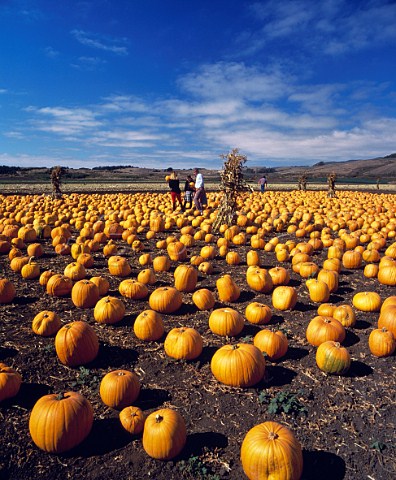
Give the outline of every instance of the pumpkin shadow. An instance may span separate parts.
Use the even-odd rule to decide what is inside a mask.
[[[3,360],[7,358],[16,356],[18,354],[18,350],[14,349],[15,348],[4,347],[0,347],[0,360]]]
[[[263,381],[257,385],[258,388],[279,387],[290,384],[297,375],[295,371],[285,367],[277,365],[267,365],[266,368]]]
[[[365,377],[373,374],[373,370],[371,367],[367,365],[362,362],[353,360],[351,363],[351,366],[346,376],[354,378],[358,378]]]
[[[191,304],[183,303],[182,306],[175,312],[171,314],[176,316],[181,315],[193,315],[197,313],[197,311],[200,312],[194,304]]]
[[[187,459],[192,456],[197,456],[201,455],[208,449],[224,448],[228,446],[228,440],[226,436],[220,433],[214,432],[200,432],[196,433],[190,434],[187,437],[187,441],[185,446],[178,459]]]
[[[354,292],[356,290],[348,286],[342,287],[344,286],[342,286],[337,289],[337,291],[338,297],[343,298],[344,295],[348,293]]]
[[[294,309],[295,310],[302,312],[316,311],[317,309],[317,305],[314,305],[310,303],[303,303],[298,301],[295,306]]]
[[[289,347],[287,352],[283,359],[294,360],[300,360],[305,357],[309,354],[309,350],[303,348],[295,347]]]
[[[26,305],[37,302],[41,299],[38,297],[16,297],[13,302],[14,304],[22,306],[22,305]]]
[[[256,293],[251,291],[243,290],[241,292],[239,297],[235,303],[237,304],[242,303],[249,301],[252,301],[255,297],[256,299]]]
[[[354,326],[353,327],[354,329],[363,330],[364,330],[371,327],[372,325],[371,323],[365,320],[357,320]]]
[[[203,365],[208,364],[210,363],[212,358],[214,354],[218,349],[218,347],[212,346],[204,346],[201,354],[198,359],[198,368],[202,368]]]
[[[346,467],[344,460],[340,457],[332,453],[324,451],[307,451],[303,450],[303,460],[304,466],[301,480],[316,480],[319,478],[322,480],[341,480],[345,477]]]
[[[346,336],[344,341],[342,342],[343,346],[348,347],[350,347],[360,342],[360,338],[353,332],[349,330],[346,330]]]
[[[78,457],[86,458],[90,457],[103,455],[126,446],[135,437],[131,435],[123,429],[118,418],[95,419],[90,433],[86,439],[81,444],[67,452],[61,455],[63,458]]]
[[[126,315],[125,315],[121,321],[114,324],[111,326],[114,328],[129,326],[129,327],[133,326],[134,323],[137,316],[138,315],[134,313],[130,313]]]
[[[89,368],[99,368],[116,367],[120,367],[126,364],[134,364],[138,359],[138,354],[135,350],[131,349],[123,348],[116,346],[112,346],[104,344],[100,344],[99,354],[97,358],[88,364]]]
[[[30,410],[32,409],[37,400],[43,396],[49,394],[52,390],[50,386],[45,384],[33,383],[27,383],[23,382],[17,395],[14,397],[2,402],[2,406],[6,407],[8,406],[17,405],[22,408]]]
[[[140,391],[139,396],[135,403],[140,408],[143,410],[147,410],[160,407],[164,402],[171,400],[171,393],[164,389],[154,388],[145,388]]]
[[[262,329],[258,326],[253,324],[245,324],[243,329],[241,333],[236,337],[239,339],[241,339],[248,336],[254,336]]]
[[[280,324],[284,322],[284,317],[280,315],[274,314],[276,315],[272,315],[271,319],[268,325],[276,325]]]

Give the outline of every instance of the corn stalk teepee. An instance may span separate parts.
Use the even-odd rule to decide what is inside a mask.
[[[61,184],[61,177],[63,173],[63,168],[59,166],[55,166],[51,171],[51,175],[52,193],[53,198],[60,198],[62,197]]]
[[[220,173],[221,180],[220,187],[223,193],[223,194],[216,218],[213,224],[213,230],[217,231],[221,224],[225,224],[230,225],[236,221],[237,197],[240,192],[253,189],[244,181],[242,169],[247,160],[247,156],[239,154],[239,150],[235,148],[230,153],[219,155],[224,161],[223,169]]]

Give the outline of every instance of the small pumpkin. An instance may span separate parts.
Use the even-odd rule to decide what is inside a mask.
[[[119,417],[122,427],[129,433],[133,435],[139,435],[143,430],[146,417],[143,411],[138,407],[132,406],[128,406],[120,411]]]
[[[144,269],[139,272],[137,277],[137,281],[146,285],[153,285],[157,282],[156,276],[154,272],[151,268],[146,268],[148,269]]]
[[[347,349],[338,342],[330,341],[325,341],[319,345],[316,354],[316,362],[319,368],[324,372],[330,374],[343,375],[349,370],[351,363],[351,358]]]
[[[378,357],[386,357],[392,355],[396,348],[396,343],[395,338],[391,331],[388,330],[384,327],[373,330],[370,334],[368,342],[370,350],[372,354]]]
[[[122,296],[129,299],[140,300],[145,298],[148,296],[149,292],[146,284],[134,279],[126,279],[120,282],[118,290]]]
[[[344,304],[346,305],[340,305],[335,308],[331,316],[339,321],[345,327],[352,327],[355,325],[356,321],[356,316],[354,311],[350,305]]]
[[[274,308],[283,311],[288,310],[292,310],[295,306],[297,302],[297,293],[294,287],[288,286],[277,286],[272,293],[272,303]]]
[[[46,287],[46,291],[49,295],[59,297],[68,296],[71,292],[73,287],[73,283],[71,279],[63,275],[59,274],[55,274],[50,277],[47,283]]]
[[[72,367],[83,365],[92,361],[97,357],[99,350],[99,343],[98,338],[93,328],[87,323],[83,321],[74,321],[62,327],[57,333],[55,340],[55,347],[58,358],[62,364]]]
[[[192,300],[196,307],[200,310],[209,310],[213,308],[215,304],[215,298],[213,294],[210,290],[209,290],[205,288],[198,290],[194,292],[192,296]]]
[[[306,285],[308,289],[311,302],[327,302],[330,297],[330,291],[328,285],[324,281],[316,279],[310,279],[306,281]]]
[[[165,408],[152,412],[147,418],[144,425],[143,436],[143,448],[150,457],[161,460],[169,460],[177,456],[183,449],[186,443],[187,437],[187,433],[185,423],[183,417],[175,410],[168,408]]]
[[[38,263],[34,261],[36,257],[30,257],[28,263],[21,268],[21,274],[22,278],[27,279],[35,279],[39,277],[40,275],[40,269]]]
[[[103,296],[107,294],[110,288],[110,284],[108,280],[104,277],[100,275],[99,276],[95,276],[90,278],[90,281],[96,285],[98,286],[100,296]]]
[[[10,280],[5,278],[1,278],[0,281],[0,304],[4,304],[11,303],[14,299],[16,295],[16,290],[14,285]]]
[[[242,315],[237,311],[231,308],[226,307],[213,310],[209,317],[209,327],[211,331],[215,334],[223,336],[236,336],[243,330],[244,326],[244,319]]]
[[[212,357],[211,364],[211,370],[215,378],[220,382],[229,386],[246,388],[254,385],[261,381],[263,377],[265,369],[265,360],[263,355],[258,348],[251,344],[241,343],[232,345],[225,345],[219,348]]]
[[[137,338],[144,341],[155,341],[160,339],[164,333],[164,326],[163,321],[161,315],[157,312],[153,310],[145,310],[136,317],[134,324],[134,332]]]
[[[376,312],[380,310],[382,301],[380,295],[376,292],[364,291],[366,292],[359,292],[354,295],[352,300],[353,306],[357,309],[361,311],[368,312]]]
[[[253,340],[253,344],[262,352],[266,353],[268,357],[271,361],[277,360],[283,357],[286,353],[288,349],[288,341],[286,335],[282,332],[278,330],[274,332],[267,329],[263,329],[258,332],[255,336]]]
[[[115,276],[122,277],[126,277],[130,274],[132,270],[130,264],[129,266],[128,260],[124,257],[119,256],[115,255],[116,256],[111,256],[108,260],[108,269],[110,274]]]
[[[56,312],[45,310],[38,313],[34,318],[32,322],[32,329],[35,334],[47,337],[47,336],[51,336],[57,333],[61,327],[61,321],[59,316]]]
[[[14,368],[10,367],[3,363],[0,363],[0,402],[9,398],[11,398],[17,395],[19,391],[20,387],[22,383],[22,377]]]
[[[172,313],[178,310],[182,305],[183,301],[181,293],[175,288],[168,286],[160,287],[152,292],[149,298],[149,305],[151,309],[156,311],[160,313]]]
[[[116,297],[110,296],[106,296],[101,299],[96,303],[93,314],[95,319],[98,323],[107,324],[114,324],[120,322],[124,318],[126,309],[124,302],[120,299]]]
[[[182,292],[194,292],[198,279],[198,272],[196,268],[192,265],[180,265],[174,270],[175,288]]]
[[[248,321],[253,324],[261,325],[269,323],[272,317],[272,312],[270,307],[262,303],[258,302],[253,302],[248,304],[245,310],[245,316]]]
[[[72,288],[71,293],[71,298],[74,305],[79,308],[86,309],[91,308],[95,306],[99,299],[99,290],[96,284],[88,280],[80,280],[75,283]]]
[[[319,315],[313,318],[308,325],[306,332],[306,337],[308,342],[312,345],[318,347],[322,343],[330,340],[341,343],[345,339],[346,333],[344,328],[342,324],[337,320],[333,318]]]
[[[258,267],[249,267],[246,274],[246,280],[250,288],[258,292],[265,293],[269,293],[273,288],[273,282],[271,276],[266,269]]]
[[[217,279],[216,284],[217,289],[219,298],[220,301],[227,302],[235,302],[239,298],[240,294],[240,289],[233,279],[229,274],[225,274]]]
[[[168,334],[165,339],[164,346],[165,353],[170,357],[177,359],[192,360],[198,357],[202,353],[203,345],[203,340],[198,331],[193,328],[180,327],[178,328],[173,328]]]
[[[100,386],[100,396],[104,404],[114,409],[121,410],[131,404],[138,398],[140,391],[140,384],[137,375],[133,372],[126,370],[115,370],[106,374],[101,381]]]

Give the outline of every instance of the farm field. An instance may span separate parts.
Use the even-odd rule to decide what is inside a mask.
[[[242,441],[251,428],[270,419],[291,429],[301,445],[304,466],[301,478],[390,480],[396,477],[396,446],[395,353],[382,358],[371,354],[368,337],[378,326],[381,303],[396,295],[396,194],[372,191],[338,190],[336,198],[327,198],[327,192],[317,186],[306,192],[287,190],[287,184],[272,187],[265,193],[240,194],[237,229],[228,225],[213,233],[212,228],[221,195],[209,185],[208,206],[201,217],[194,209],[172,211],[169,194],[149,191],[134,184],[123,184],[121,194],[111,193],[108,185],[95,185],[95,193],[81,193],[93,187],[65,185],[63,199],[53,199],[38,187],[29,196],[3,190],[0,209],[0,252],[1,278],[10,280],[15,288],[15,297],[0,304],[0,362],[15,369],[23,378],[18,394],[0,402],[0,480],[80,478],[95,479],[245,479],[240,456]],[[132,435],[121,426],[118,410],[104,404],[98,389],[105,374],[120,369],[135,372],[141,389],[133,403],[147,415],[161,408],[174,409],[185,419],[187,440],[180,454],[168,461],[152,459],[143,448],[142,434]],[[46,453],[36,446],[29,432],[29,418],[36,401],[45,394],[78,391],[92,404],[94,418],[91,431],[79,445],[61,454]],[[281,331],[289,346],[277,360],[265,353],[265,372],[256,383],[244,388],[221,383],[212,373],[212,358],[221,346],[251,344],[262,330]],[[45,310],[58,313],[62,326],[79,319],[92,328],[99,341],[99,352],[92,360],[72,366],[62,363],[55,348],[55,333],[45,337],[32,332],[33,317]],[[124,315],[113,324],[95,320],[95,303],[80,305],[70,292],[60,295],[47,287],[41,273],[63,274],[71,263],[85,264],[85,272],[70,275],[73,286],[82,278],[102,277],[108,281],[108,291],[99,297],[114,297],[125,305]],[[317,347],[307,340],[307,325],[320,314],[332,318],[335,306],[347,306],[348,316],[341,316],[340,342],[352,359],[348,370],[340,375],[324,373],[316,364]],[[181,265],[193,265],[197,278],[187,287],[179,286],[182,303],[171,312],[160,312],[165,331],[157,340],[146,341],[135,334],[136,317],[156,305],[151,294],[159,288],[175,286],[175,269]],[[204,348],[192,359],[174,359],[165,352],[165,338],[173,328],[190,327],[198,331]],[[220,335],[209,320],[214,309],[234,309],[244,318],[239,330]],[[135,292],[135,287],[120,292],[120,283],[153,268],[155,278]],[[307,286],[307,280],[338,269],[338,274],[322,275],[332,291],[316,297]],[[38,269],[26,279],[10,259],[13,255],[17,258],[33,257]],[[211,291],[216,303],[200,310],[193,301],[193,293],[202,288]],[[270,313],[259,323],[247,318],[246,308],[256,302],[266,305]],[[222,297],[234,287],[222,287],[216,282],[228,274],[240,291],[231,298]],[[129,265],[119,274],[110,272],[109,258],[119,256]],[[288,304],[276,287],[291,286],[297,300]],[[355,294],[373,291],[366,302],[356,303]],[[395,331],[395,301],[386,309],[394,313],[388,329]],[[85,255],[77,260],[77,245],[86,245]],[[186,246],[175,253],[169,245]]]

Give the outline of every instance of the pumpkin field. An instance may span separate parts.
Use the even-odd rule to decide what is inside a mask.
[[[60,199],[45,195],[0,195],[0,480],[63,479],[275,479],[389,480],[396,478],[396,361],[396,194],[341,190],[331,199],[325,191],[274,191],[240,193],[235,223],[213,228],[222,193],[211,191],[203,215],[193,208],[172,210],[170,194],[154,192],[116,193],[66,193]]]

